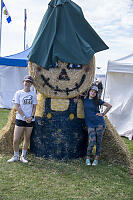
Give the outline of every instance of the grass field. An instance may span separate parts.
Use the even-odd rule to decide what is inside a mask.
[[[11,110],[4,109],[0,109],[0,131],[2,128],[6,123],[8,119],[8,115],[10,111]]]
[[[66,162],[60,161],[46,160],[41,158],[37,158],[29,153],[28,154],[28,158],[29,162],[28,165],[23,165],[20,161],[15,163],[7,163],[7,161],[11,155],[4,155],[0,154],[0,200],[76,200],[80,199],[85,200],[133,200],[133,180],[128,171],[125,167],[108,164],[101,160],[98,166],[85,166],[85,159],[80,159]],[[2,121],[0,128],[7,122],[9,111],[0,109],[0,122]],[[124,139],[132,155],[133,155],[133,141],[129,141],[126,139]]]

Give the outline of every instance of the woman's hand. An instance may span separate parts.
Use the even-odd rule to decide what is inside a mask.
[[[74,99],[74,103],[78,103],[78,98],[74,98],[73,101]]]
[[[97,116],[103,117],[103,114],[101,113],[96,113]]]
[[[27,123],[31,123],[32,119],[32,117],[28,118],[25,118],[25,120]]]

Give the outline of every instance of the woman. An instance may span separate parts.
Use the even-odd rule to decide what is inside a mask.
[[[17,91],[15,94],[14,100],[16,112],[16,122],[14,132],[13,142],[14,156],[7,162],[14,162],[19,160],[19,147],[20,141],[23,133],[24,131],[24,142],[22,152],[22,156],[21,154],[20,161],[22,161],[24,163],[28,163],[28,161],[26,159],[26,154],[28,146],[30,142],[30,138],[35,121],[35,115],[37,100],[36,94],[32,91],[30,91],[30,88],[33,82],[33,78],[30,76],[25,76],[23,81],[24,87],[24,89]]]
[[[86,125],[88,128],[88,145],[87,152],[86,163],[87,165],[91,165],[90,157],[93,150],[94,145],[96,144],[96,155],[94,160],[92,164],[94,166],[98,164],[98,160],[100,155],[102,144],[102,139],[105,128],[105,121],[103,116],[110,110],[112,106],[109,104],[105,102],[100,99],[98,99],[98,87],[94,85],[89,89],[88,94],[88,96],[83,97],[82,95],[81,97],[84,103],[85,121]],[[106,107],[106,108],[104,112],[102,113],[101,114],[99,110],[101,106],[102,105]]]

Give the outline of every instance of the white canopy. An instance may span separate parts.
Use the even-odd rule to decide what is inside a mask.
[[[119,73],[117,72],[126,73],[133,73],[133,54],[131,54],[127,56],[120,59],[114,61],[110,61],[108,62],[108,66],[107,71],[110,72],[115,72]]]
[[[105,99],[109,98],[112,108],[108,115],[109,119],[116,129],[118,131],[119,135],[129,137],[127,138],[132,139],[133,133],[133,85],[132,87],[133,81],[133,54],[130,54],[130,55],[114,61],[110,61],[108,62],[107,73],[107,79],[106,86]]]
[[[10,109],[13,107],[13,103],[12,100],[14,95],[16,91],[23,88],[23,84],[22,81],[24,77],[24,76],[28,74],[27,63],[27,56],[30,50],[31,49],[28,49],[20,53],[5,57],[0,57],[0,108],[6,108]]]

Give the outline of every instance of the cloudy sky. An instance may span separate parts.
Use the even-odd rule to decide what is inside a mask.
[[[109,47],[109,50],[103,51],[96,54],[96,66],[101,67],[104,72],[106,69],[108,60],[113,60],[118,59],[129,54],[133,53],[133,0],[72,0],[76,3],[82,8],[85,17],[90,24]],[[5,16],[3,16],[2,25],[2,33],[1,56],[5,56],[14,54],[20,52],[24,50],[24,9],[27,9],[27,28],[26,43],[30,47],[37,31],[43,16],[48,6],[49,0],[4,0],[4,2],[10,14],[12,21],[9,25],[7,22]]]

